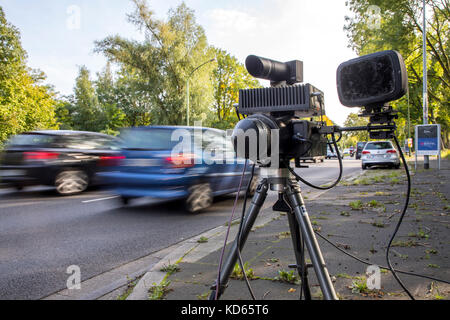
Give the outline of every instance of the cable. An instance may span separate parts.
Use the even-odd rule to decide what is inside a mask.
[[[247,166],[247,159],[244,163],[244,166],[239,185],[235,199],[232,211],[232,214],[229,221],[224,243],[220,257],[218,270],[218,274],[216,286],[215,299],[216,300],[218,299],[220,282],[221,271],[223,259],[227,242],[232,222],[235,212],[236,206],[237,208],[237,203],[241,189],[244,175],[245,175],[246,170]]]
[[[241,254],[240,247],[240,239],[242,232],[243,224],[245,215],[246,205],[252,181],[254,177],[255,164],[253,164],[251,174],[251,176],[247,186],[246,192],[244,196],[244,200],[242,209],[240,222],[237,237],[237,252],[239,264],[244,276],[245,281],[250,294],[253,300],[257,300],[252,289],[245,270],[244,265]]]
[[[354,255],[347,252],[335,244],[320,233],[316,231],[315,230],[315,234],[316,234],[326,242],[332,246],[336,249],[348,256],[364,264],[369,265],[377,265],[379,268],[388,270],[389,268],[390,267],[375,264],[368,261],[366,261]],[[398,273],[406,274],[407,275],[419,277],[427,279],[448,284],[450,284],[450,281],[440,279],[425,275],[409,272],[396,269],[395,271]]]
[[[309,186],[316,189],[323,190],[328,190],[336,186],[340,181],[342,177],[343,171],[343,165],[341,156],[339,152],[334,134],[332,136],[333,143],[336,149],[336,150],[338,157],[340,170],[339,171],[339,176],[335,182],[332,185],[324,187],[314,185],[311,183],[305,180],[296,173],[293,168],[291,168],[288,162],[284,161],[285,164],[289,171],[295,176],[296,180],[300,181]]]
[[[389,256],[390,249],[393,241],[399,229],[407,210],[409,202],[411,187],[411,180],[409,171],[407,163],[405,159],[397,138],[395,134],[393,134],[393,137],[401,157],[404,165],[408,183],[407,184],[407,191],[405,203],[401,214],[391,238],[387,247],[386,254],[386,259],[388,266],[392,273],[394,277],[399,284],[412,300],[415,300],[413,296],[405,286],[397,275],[394,268],[392,267],[391,262]]]
[[[239,121],[243,119],[241,119],[241,114],[239,113],[238,106],[236,103],[234,106],[236,114],[237,117]]]
[[[403,210],[394,232],[389,242],[386,253],[386,258],[388,263],[388,267],[378,265],[378,267],[385,269],[389,269],[393,274],[395,278],[410,297],[410,298],[414,300],[414,298],[406,288],[398,277],[396,273],[401,273],[407,275],[418,277],[431,280],[448,284],[450,284],[450,281],[445,280],[425,275],[394,269],[391,264],[389,257],[390,248],[405,215],[409,202],[411,183],[410,176],[406,161],[397,139],[394,134],[394,139],[397,147],[399,150],[406,171],[408,182],[407,198],[406,198]],[[363,260],[354,255],[351,254],[340,248],[325,237],[317,231],[315,233],[325,241],[331,245],[338,250],[350,257],[364,264],[369,265],[374,265],[374,264]]]

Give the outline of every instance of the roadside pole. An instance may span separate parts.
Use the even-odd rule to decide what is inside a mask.
[[[426,36],[426,7],[425,0],[423,0],[423,26],[422,30],[423,34],[423,124],[426,125],[428,124],[428,105],[427,82],[427,59]],[[429,156],[424,154],[424,169],[429,169]]]

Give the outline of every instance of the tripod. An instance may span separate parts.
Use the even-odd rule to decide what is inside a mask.
[[[273,191],[278,191],[278,200],[273,207],[274,211],[287,212],[296,261],[296,265],[290,266],[296,268],[302,280],[302,289],[305,291],[305,300],[312,300],[307,278],[307,268],[313,267],[323,294],[324,299],[329,300],[338,300],[318,244],[305,206],[300,187],[288,169],[284,166],[279,169],[267,168],[261,168],[261,174],[262,179],[259,185],[242,222],[242,232],[238,234],[226,259],[219,277],[219,285],[216,283],[211,287],[212,291],[210,297],[210,301],[218,298],[224,293],[230,276],[238,258],[238,247],[241,251],[267,196],[269,188]],[[304,247],[302,243],[306,245],[312,263],[308,266],[305,262]]]

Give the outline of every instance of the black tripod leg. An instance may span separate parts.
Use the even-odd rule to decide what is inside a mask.
[[[293,211],[287,212],[288,219],[294,251],[296,259],[298,273],[300,276],[302,281],[302,285],[305,295],[305,300],[311,300],[311,295],[307,275],[307,269],[305,261],[304,248],[302,248],[302,237],[300,232],[299,225],[294,215]]]
[[[217,297],[218,299],[223,294],[231,274],[238,258],[237,246],[239,242],[239,249],[241,251],[251,230],[260,210],[267,196],[268,188],[267,180],[263,180],[259,185],[245,216],[239,241],[238,236],[236,238],[221,270],[219,277],[219,290]],[[211,294],[209,299],[214,300],[216,299],[217,283],[213,285]]]
[[[295,181],[288,185],[287,190],[285,194],[299,224],[302,236],[307,248],[320,286],[325,300],[338,300],[330,277],[322,255],[312,226],[301,194],[300,188]]]

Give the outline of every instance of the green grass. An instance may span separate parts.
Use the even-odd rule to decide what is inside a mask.
[[[208,242],[208,238],[203,236],[202,236],[196,241],[199,243],[204,243]]]
[[[352,293],[366,294],[372,292],[370,291],[373,291],[368,288],[366,279],[365,278],[360,280],[355,280],[353,281],[351,286],[349,287],[352,289]]]
[[[367,178],[364,177],[364,178],[357,179],[353,181],[352,185],[369,185],[371,184],[371,180]]]
[[[380,183],[384,181],[385,176],[376,176],[372,178],[372,181],[376,183]]]
[[[275,277],[275,279],[279,281],[288,283],[293,284],[297,284],[299,283],[299,279],[297,275],[295,274],[293,270],[290,271],[280,270],[278,272],[278,277]]]
[[[127,275],[127,279],[130,281],[127,283],[127,287],[124,293],[116,298],[118,299],[116,300],[126,300],[128,297],[133,291],[133,290],[140,278],[140,277],[134,280],[131,280]]]
[[[370,201],[366,204],[370,207],[377,208],[377,207],[381,207],[384,205],[380,203],[376,200],[372,200]]]
[[[243,280],[244,278],[244,274],[238,263],[237,262],[233,269],[232,273],[230,277],[233,279]],[[248,262],[245,262],[244,264],[245,274],[249,280],[257,279],[252,268],[249,268],[249,266]]]
[[[361,200],[355,200],[357,201],[353,201],[349,203],[349,205],[352,209],[353,210],[362,210],[363,206],[363,204]]]
[[[240,219],[239,219],[232,221],[231,226],[238,225],[240,223]],[[227,227],[228,227],[229,222],[228,221],[223,225]]]
[[[286,232],[281,232],[276,236],[280,239],[284,239],[290,237],[291,233],[288,231],[284,231]]]
[[[171,265],[163,266],[160,270],[160,271],[169,273],[167,274],[170,275],[171,275],[175,273],[180,271],[181,270],[180,267],[176,264],[169,264]]]
[[[210,293],[211,292],[206,292],[202,294],[200,294],[196,296],[198,300],[207,300]]]
[[[159,285],[155,283],[153,285],[149,290],[149,296],[148,296],[150,300],[162,300],[165,295],[171,290],[167,289],[171,282],[167,280],[163,280]]]
[[[414,247],[419,245],[419,243],[413,240],[410,240],[406,241],[396,241],[392,242],[392,247]]]
[[[427,239],[429,238],[429,234],[428,234],[420,228],[419,227],[419,231],[415,233],[408,233],[408,236],[411,237],[415,237],[421,239]]]

